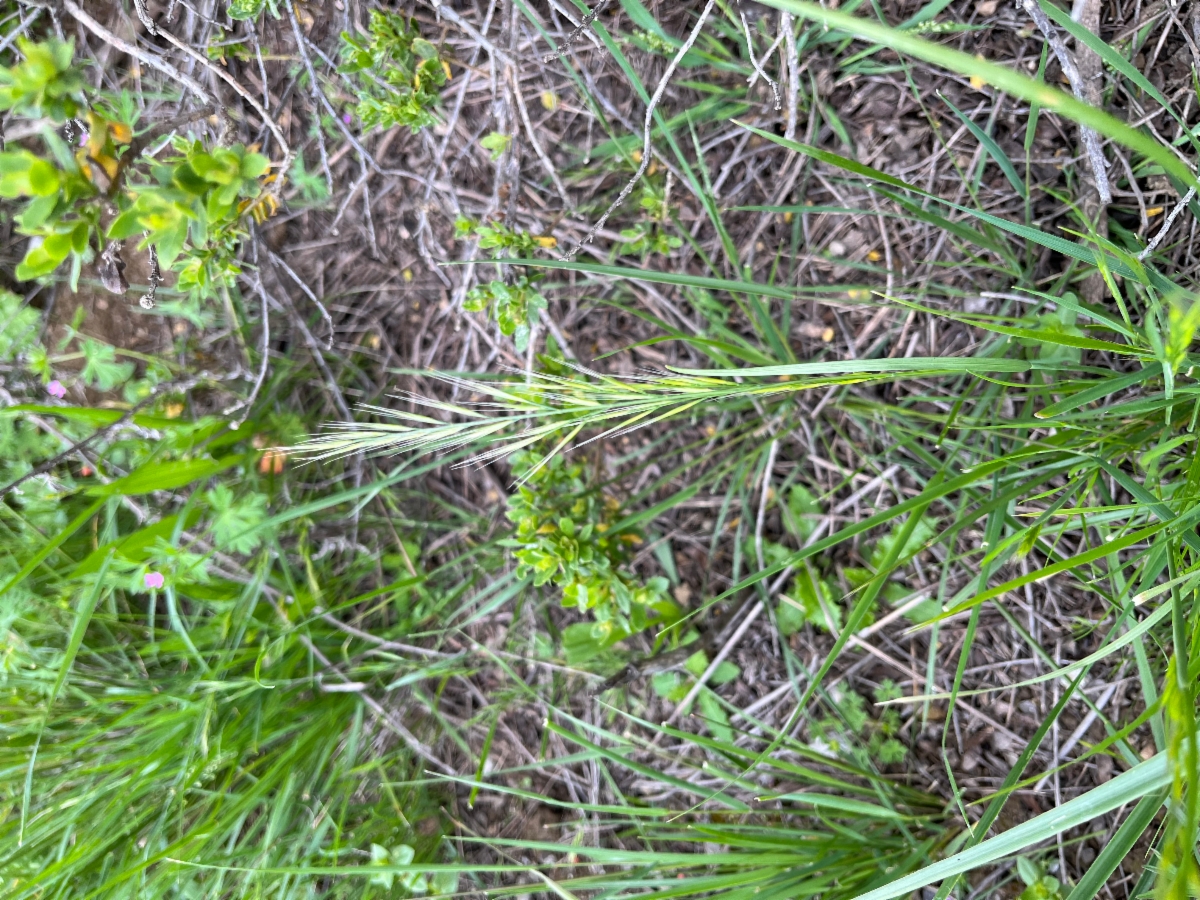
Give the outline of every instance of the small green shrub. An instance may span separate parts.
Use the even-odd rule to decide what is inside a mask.
[[[473,312],[490,311],[502,334],[513,337],[517,352],[526,352],[534,324],[540,311],[547,308],[547,300],[535,287],[544,277],[539,273],[525,273],[504,280],[496,279],[472,288],[464,300],[463,309]],[[456,234],[460,239],[473,236],[478,239],[480,249],[489,251],[493,259],[530,258],[539,248],[548,249],[556,245],[555,238],[547,236],[534,236],[525,231],[513,229],[501,223],[489,225],[477,224],[461,217],[456,223]]]
[[[527,350],[532,330],[531,325],[538,312],[547,308],[547,301],[533,286],[533,282],[528,276],[520,275],[509,284],[497,279],[471,289],[463,303],[464,310],[474,312],[490,310],[502,334],[513,337],[518,353]]]
[[[23,37],[17,37],[17,47],[25,61],[10,68],[0,68],[0,111],[10,111],[17,115],[32,118],[45,115],[60,124],[76,116],[84,105],[84,80],[80,71],[72,65],[74,50],[73,42],[53,40],[38,44]]]
[[[867,566],[835,566],[829,558],[804,560],[796,566],[796,573],[776,609],[777,625],[785,638],[797,632],[807,623],[819,629],[837,633],[842,628],[845,600],[870,582],[898,540],[905,524],[903,520],[877,539],[863,544],[860,552]],[[801,545],[810,538],[824,513],[817,497],[803,485],[791,486],[780,509],[785,530]],[[936,523],[927,517],[917,521],[898,557],[904,559],[918,552],[938,534]],[[901,575],[893,575],[883,587],[880,596],[890,604],[902,603],[911,595],[911,588]],[[793,552],[788,546],[772,541],[763,541],[764,560],[769,566],[788,561]],[[940,608],[934,600],[920,602],[904,614],[913,622],[922,622],[940,613]],[[745,552],[750,556],[756,552],[753,540],[748,538]],[[874,615],[869,611],[863,626],[873,621]]]
[[[621,242],[616,247],[618,253],[639,256],[644,261],[652,254],[666,255],[682,246],[683,242],[681,238],[666,233],[665,227],[670,221],[668,188],[653,179],[648,179],[643,183],[640,205],[645,221],[620,231]]]
[[[275,210],[275,197],[262,191],[269,160],[243,145],[207,148],[198,141],[177,138],[159,159],[142,158],[140,142],[134,135],[139,111],[127,95],[85,94],[81,73],[72,66],[73,45],[52,40],[39,45],[22,39],[17,43],[25,61],[0,71],[0,107],[32,120],[45,117],[57,122],[72,121],[81,114],[87,130],[83,145],[73,149],[54,129],[43,128],[44,153],[19,148],[0,152],[0,197],[26,200],[15,220],[17,232],[33,239],[15,274],[21,280],[46,277],[68,264],[70,284],[76,288],[83,264],[100,256],[102,280],[115,293],[126,289],[119,252],[112,243],[138,237],[140,248],[151,248],[164,266],[179,272],[178,287],[198,302],[220,286],[230,286],[238,273],[237,256],[245,213],[262,221]]]
[[[365,128],[388,128],[398,125],[408,125],[414,132],[437,121],[433,109],[440,103],[440,88],[449,77],[449,67],[433,44],[422,37],[414,21],[389,11],[371,10],[367,38],[359,37],[343,32],[342,65],[338,68],[342,74],[353,78],[358,89],[359,101],[353,110]]]
[[[1025,857],[1018,857],[1016,866],[1019,878],[1026,886],[1019,896],[1017,900],[1061,900],[1063,895],[1060,880],[1046,873],[1041,866]]]
[[[381,887],[385,891],[392,891],[394,883],[398,882],[400,887],[410,896],[419,897],[429,894],[435,896],[453,894],[457,889],[459,879],[457,873],[443,871],[428,875],[417,872],[396,873],[392,871],[384,871],[370,876],[369,883]],[[415,856],[415,849],[407,844],[401,844],[388,848],[373,842],[370,851],[370,861],[373,866],[404,866],[413,864]]]
[[[531,576],[535,586],[550,584],[561,589],[561,604],[591,612],[595,622],[574,626],[564,638],[568,657],[577,662],[598,655],[608,647],[655,622],[671,621],[679,611],[668,595],[668,579],[659,576],[643,582],[623,568],[631,556],[631,548],[642,543],[642,537],[635,529],[617,528],[622,517],[618,502],[587,486],[582,463],[568,462],[558,453],[541,465],[542,455],[527,449],[512,456],[513,470],[525,479],[509,499],[507,517],[517,526],[512,542],[520,576]]]

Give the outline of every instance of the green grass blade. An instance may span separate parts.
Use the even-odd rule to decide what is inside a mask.
[[[50,694],[46,701],[46,710],[31,752],[25,777],[17,842],[19,847],[23,842],[32,792],[32,782],[43,731],[50,715],[51,710],[68,678],[70,670],[81,646],[89,623],[104,587],[104,578],[112,559],[111,551],[104,561],[96,577],[92,590],[81,599],[58,673]]]
[[[1172,777],[1166,754],[1161,753],[1050,811],[1037,816],[975,846],[960,852],[882,887],[860,895],[855,900],[891,900],[1015,854],[1033,845],[1093,820],[1126,804],[1131,800],[1161,791],[1169,785]]]
[[[1190,168],[1171,151],[1133,127],[1065,93],[998,64],[946,47],[871,21],[801,0],[763,0],[766,4],[806,19],[823,23],[831,28],[886,45],[897,52],[906,54],[968,77],[975,77],[1009,94],[1053,110],[1071,120],[1088,127],[1157,163],[1188,186],[1200,188],[1200,181]]]
[[[974,136],[998,165],[1007,179],[1020,196],[1024,199],[1027,195],[1026,187],[1009,158],[990,135],[989,135],[964,113],[960,110],[946,97],[939,92],[939,96]]]
[[[797,290],[745,281],[739,281],[678,273],[661,272],[652,270],[592,263],[538,259],[513,259],[510,264],[541,268],[566,270],[661,284],[681,285],[706,290],[751,294],[783,300],[793,300],[797,294]]]
[[[232,466],[247,462],[254,454],[228,456],[217,459],[203,457],[187,460],[144,464],[128,475],[88,489],[87,493],[92,496],[106,497],[115,496],[135,496],[162,490],[173,490],[211,477]]]
[[[1138,371],[1105,379],[1094,385],[1069,396],[1034,413],[1037,418],[1046,419],[1074,410],[1094,401],[1099,400],[1140,383],[1159,373],[1155,369],[1144,368]]]
[[[1092,900],[1104,887],[1109,878],[1147,831],[1166,799],[1167,793],[1165,789],[1145,794],[1117,831],[1105,844],[1100,853],[1088,868],[1065,900]]]
[[[950,374],[969,372],[1025,372],[1038,367],[1038,362],[999,358],[912,357],[824,361],[728,370],[718,369],[696,370],[667,367],[670,371],[702,377],[768,377],[814,375],[854,375],[868,373],[898,374],[920,372]]]
[[[106,498],[100,498],[88,507],[67,525],[24,564],[21,568],[0,590],[0,597],[23,581],[45,560],[68,539],[94,516],[106,502]]]
[[[66,682],[75,658],[82,644],[83,639],[104,586],[104,579],[112,559],[111,551],[97,573],[92,590],[82,599],[78,607],[66,649],[60,665],[58,674],[47,702],[47,707],[53,706]]]

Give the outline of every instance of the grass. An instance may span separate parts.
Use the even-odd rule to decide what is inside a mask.
[[[40,339],[0,340],[9,404],[0,421],[11,450],[0,476],[6,484],[92,434],[85,461],[99,486],[63,460],[0,506],[10,556],[0,568],[4,618],[0,872],[11,897],[379,897],[478,892],[501,896],[808,897],[885,900],[935,888],[939,897],[1007,893],[1035,859],[1056,872],[1060,900],[1195,893],[1200,802],[1195,709],[1200,473],[1194,273],[1170,243],[1154,249],[1118,221],[1104,230],[1080,211],[1086,183],[1038,184],[1032,159],[1038,117],[1094,128],[1129,165],[1111,174],[1131,194],[1150,175],[1200,187],[1180,150],[1195,143],[1185,110],[1175,145],[1048,84],[1046,55],[1032,72],[949,47],[951,31],[921,33],[947,5],[934,2],[900,24],[891,11],[853,1],[836,10],[796,0],[767,0],[794,21],[797,55],[829,60],[840,79],[891,77],[921,108],[940,147],[967,143],[975,156],[953,160],[961,191],[930,187],[859,159],[843,114],[812,89],[791,98],[809,121],[791,137],[758,112],[738,5],[723,2],[675,77],[712,90],[690,109],[653,111],[651,190],[673,183],[695,214],[686,226],[677,208],[655,221],[683,243],[638,260],[599,248],[591,261],[533,257],[474,262],[481,279],[538,276],[541,294],[602,296],[590,314],[637,323],[610,347],[674,353],[660,369],[633,374],[561,354],[552,307],[541,312],[544,355],[505,352],[524,369],[480,374],[446,357],[440,373],[404,367],[413,389],[388,401],[378,365],[358,350],[307,343],[321,376],[279,363],[234,429],[187,389],[170,391],[124,422],[79,391],[70,405],[40,403],[37,361],[57,352],[47,375],[73,361]],[[649,542],[626,567],[628,580],[664,577],[683,600],[643,635],[573,666],[567,638],[601,628],[515,569],[498,484],[480,468],[528,447],[588,461],[589,491],[622,511],[616,527]],[[641,136],[596,87],[594,75],[568,54],[552,65],[605,136],[574,156],[573,177],[621,185],[641,164]],[[636,0],[622,0],[623,19],[593,25],[601,57],[645,108],[644,59],[671,60],[686,33]],[[985,785],[965,767],[962,708],[1008,731],[982,704],[1021,695],[1039,710],[1001,777]],[[724,203],[714,134],[721,127],[770,154],[794,187],[752,204]],[[1051,21],[1098,54],[1123,92],[1171,108],[1133,61],[1137,48],[1110,46],[1046,2]],[[932,97],[917,85],[929,72],[952,73],[1013,117],[1025,134],[1023,160],[962,95]],[[809,240],[816,219],[878,222],[884,248],[854,259]],[[868,648],[908,678],[901,693],[865,714],[852,661]],[[641,647],[698,649],[686,665],[591,696],[599,680],[641,660]],[[974,674],[1001,629],[1030,660],[1035,674],[982,682]],[[757,654],[778,661],[784,682],[768,708],[733,687]],[[895,264],[890,228],[938,239],[920,279]],[[887,708],[921,764],[884,761],[867,737]],[[824,308],[831,337],[798,345],[795,320]],[[1118,688],[1128,669],[1138,697],[1112,716],[1097,686]],[[517,1],[511,11],[553,44],[543,10]],[[230,327],[249,341],[250,276]],[[800,273],[817,258],[845,275],[817,283]],[[1067,866],[1067,846],[1098,844],[1088,865]],[[507,140],[496,154],[496,197],[513,157]],[[603,190],[579,208],[583,222],[609,206]],[[683,569],[681,546],[699,548],[705,572]],[[1087,716],[1074,753],[1060,752],[1064,733]],[[699,499],[713,501],[697,535],[689,515]],[[360,421],[337,421],[347,398],[362,401]],[[756,640],[739,665],[714,653]],[[1015,822],[1021,797],[1049,801]],[[11,323],[41,321],[14,299]],[[1061,651],[1068,631],[1088,650]],[[513,823],[536,812],[540,833]],[[193,408],[167,415],[178,394]],[[1046,622],[1065,606],[1076,620]],[[574,524],[545,523],[574,539]]]
[[[457,565],[413,576],[395,570],[391,589],[358,598],[354,589],[364,566],[337,573],[310,548],[300,550],[305,566],[297,570],[280,544],[294,539],[296,520],[360,500],[363,491],[329,491],[274,517],[235,523],[235,543],[264,548],[241,563],[205,547],[213,528],[194,478],[154,496],[141,527],[117,497],[88,505],[74,534],[37,554],[46,514],[21,520],[10,508],[5,527],[28,543],[10,559],[42,557],[42,565],[8,584],[3,770],[5,816],[0,836],[7,896],[135,897],[268,892],[273,896],[338,895],[335,878],[305,879],[272,871],[363,862],[371,845],[414,847],[417,860],[439,860],[442,825],[436,792],[388,786],[419,771],[407,744],[415,737],[382,707],[368,708],[357,697],[364,679],[402,677],[414,661],[392,654],[362,656],[347,643],[356,639],[322,619],[322,603],[337,611],[345,601],[372,605],[370,638],[385,643],[437,618],[457,593]],[[192,554],[188,569],[170,571],[163,592],[131,589],[128,577],[114,578],[115,560],[162,559],[168,548],[152,545],[149,532],[167,536],[176,559]],[[322,673],[313,662],[344,656],[351,664]],[[237,472],[242,485],[261,480],[252,463]],[[470,661],[449,657],[433,666],[450,673]],[[390,481],[398,499],[414,470]],[[167,517],[174,497],[193,510]],[[119,457],[124,440],[99,449],[99,453]],[[429,660],[417,659],[418,671],[429,672]]]

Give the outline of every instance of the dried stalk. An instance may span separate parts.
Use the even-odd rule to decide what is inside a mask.
[[[1077,100],[1087,103],[1084,83],[1073,58],[1050,19],[1035,0],[1020,0],[1021,7],[1028,13],[1044,36],[1059,62]],[[1101,201],[1104,205],[1113,202],[1107,174],[1107,163],[1104,157],[1098,136],[1094,130],[1081,124],[1080,129],[1081,138]]]
[[[1195,197],[1197,192],[1195,187],[1189,189],[1186,194],[1171,212],[1159,231],[1146,247],[1138,254],[1137,259],[1142,261],[1152,254],[1163,241],[1181,212],[1186,208]]]
[[[654,113],[675,71],[682,59],[695,43],[717,0],[708,0],[691,32],[670,63],[659,82],[647,106],[644,126],[642,156],[638,169],[615,200],[576,246],[560,259],[571,261],[584,245],[591,243],[612,214],[629,196],[648,168],[651,157],[651,143]]]
[[[753,34],[740,1],[738,0],[738,10],[747,44],[748,51],[751,63],[757,75],[769,84],[773,94],[775,111],[782,110],[782,102],[778,83],[769,76],[760,62],[754,50]]]
[[[572,44],[577,41],[596,19],[602,10],[606,7],[610,0],[601,0],[584,18],[581,22],[568,36],[561,44],[557,45],[552,53],[545,55],[542,59],[543,63],[549,63],[565,55]]]
[[[213,105],[214,101],[205,88],[192,78],[182,73],[158,57],[147,53],[118,37],[85,12],[72,0],[63,0],[63,8],[82,25],[106,43],[118,50],[161,72],[187,88],[207,105]]]

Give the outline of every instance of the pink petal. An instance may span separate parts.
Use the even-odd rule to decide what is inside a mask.
[[[146,588],[151,589],[161,589],[164,585],[165,581],[164,577],[161,573],[151,572],[144,575],[144,583]]]
[[[57,380],[53,380],[47,385],[46,390],[50,395],[56,398],[61,399],[65,397],[66,391],[65,387]]]

